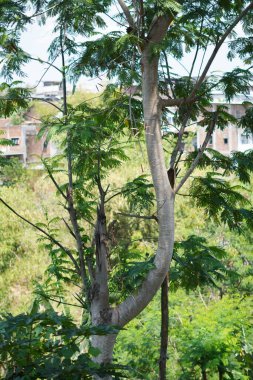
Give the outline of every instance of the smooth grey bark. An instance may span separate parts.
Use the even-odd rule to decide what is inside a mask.
[[[150,168],[156,195],[157,203],[157,214],[159,229],[158,245],[154,261],[154,268],[148,274],[142,285],[135,294],[130,295],[125,301],[112,310],[108,309],[104,311],[110,312],[111,323],[122,327],[139,314],[149,303],[159,289],[168,271],[172,257],[174,241],[174,193],[169,182],[166,168],[161,136],[160,106],[158,88],[158,57],[151,58],[149,43],[142,55],[142,64],[143,76],[142,80],[143,102],[144,120],[147,150]],[[96,358],[96,362],[103,363],[109,362],[112,357],[113,348],[116,337],[105,336],[101,337],[94,337],[93,343],[102,353]],[[103,313],[101,306],[101,300],[97,299],[97,303],[94,299],[91,311],[96,325],[101,318],[101,313]],[[96,377],[96,380],[100,378]]]
[[[142,57],[141,61],[142,69],[142,90],[144,121],[146,144],[150,170],[156,195],[157,207],[157,215],[159,230],[158,245],[154,261],[154,268],[149,273],[139,289],[119,305],[113,309],[109,309],[109,304],[107,310],[110,313],[111,323],[123,327],[140,313],[149,303],[153,298],[159,289],[168,271],[173,252],[174,240],[174,192],[169,182],[162,143],[161,128],[161,105],[158,88],[158,69],[159,57],[152,55],[152,44],[157,43],[162,40],[172,20],[162,16],[153,20],[149,33],[149,39],[142,51]],[[99,348],[101,352],[100,356],[96,360],[100,363],[108,362],[112,355],[115,340],[104,336],[93,340],[95,347]],[[92,316],[96,317],[95,324],[99,321],[101,314],[105,311],[101,306],[101,300],[94,300],[91,311]]]
[[[99,349],[100,350],[100,354],[96,357],[94,358],[94,362],[105,365],[111,363],[112,361],[113,355],[113,351],[116,339],[116,335],[112,335],[100,336],[92,336],[91,342],[92,346]],[[95,380],[110,380],[113,378],[109,375],[104,377],[101,377],[95,374],[94,379]]]
[[[124,326],[141,312],[152,299],[160,287],[167,273],[172,256],[174,241],[174,194],[169,183],[162,144],[161,134],[160,115],[161,111],[159,102],[158,83],[158,57],[152,58],[150,53],[151,49],[149,43],[142,54],[142,88],[143,102],[144,120],[147,150],[151,174],[156,194],[157,206],[157,213],[159,229],[158,247],[156,253],[154,262],[155,268],[149,272],[146,279],[138,291],[134,294],[130,296],[114,310],[115,319],[120,326]]]

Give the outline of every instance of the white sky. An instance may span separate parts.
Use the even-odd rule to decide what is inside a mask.
[[[21,40],[21,45],[23,49],[35,57],[39,57],[42,59],[47,60],[47,49],[54,36],[52,32],[54,26],[51,18],[45,26],[40,26],[36,23],[29,26],[26,32],[23,33]],[[236,59],[231,62],[226,59],[227,47],[226,42],[218,54],[209,72],[221,72],[228,71],[236,67],[243,67],[243,63],[240,59]],[[26,65],[24,70],[28,77],[22,79],[29,85],[33,86],[37,84],[44,72],[46,66],[33,61]],[[103,77],[100,79],[83,78],[79,81],[82,88],[91,91],[98,91],[98,83],[103,84],[107,81]],[[60,74],[55,69],[50,68],[42,80],[60,80]],[[169,64],[174,68],[171,70],[180,75],[186,75],[187,71],[179,63],[173,60]],[[181,61],[184,67],[189,70],[191,65],[194,54],[194,51],[193,53],[186,55],[182,61]],[[109,30],[118,30],[118,25],[114,24],[109,18],[108,26]],[[212,51],[212,47],[209,47],[206,53],[204,63],[206,62]],[[196,65],[193,75],[198,75],[200,60]]]

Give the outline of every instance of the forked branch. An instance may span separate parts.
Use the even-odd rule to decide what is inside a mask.
[[[217,121],[217,118],[218,116],[216,111],[213,116],[213,119],[207,132],[206,136],[202,145],[197,155],[191,165],[189,169],[184,176],[178,185],[175,191],[176,194],[181,188],[193,172],[197,166],[206,148],[211,136],[213,132]]]

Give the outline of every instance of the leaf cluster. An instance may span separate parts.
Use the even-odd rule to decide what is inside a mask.
[[[98,355],[98,351],[88,346],[87,339],[92,335],[102,335],[114,333],[119,330],[116,327],[102,326],[95,327],[84,324],[80,326],[76,325],[70,316],[56,313],[52,308],[47,308],[44,312],[40,312],[38,302],[35,301],[31,312],[27,314],[21,314],[14,316],[10,314],[2,316],[0,320],[0,365],[4,372],[4,379],[51,379],[52,377],[56,379],[92,379],[94,374],[102,376],[110,374],[115,374],[117,379],[116,367],[112,365],[107,367],[101,367],[92,360],[92,356]],[[82,346],[85,341],[86,341],[86,351]]]
[[[30,90],[22,86],[22,82],[18,81],[15,81],[10,84],[3,82],[0,85],[0,117],[7,117],[20,110],[21,109],[27,109],[29,102]]]
[[[253,166],[252,162],[253,156],[253,151],[250,150],[243,152],[238,151],[232,152],[230,156],[224,155],[218,151],[210,148],[207,148],[205,153],[203,154],[198,163],[198,167],[201,169],[206,169],[210,168],[215,171],[219,171],[220,175],[224,177],[230,175],[234,175],[244,184],[249,184],[251,180],[251,175],[253,171]],[[194,158],[197,156],[198,152],[196,151],[188,154],[187,159],[185,163],[189,168]]]
[[[208,245],[206,239],[191,234],[186,240],[180,242],[176,242],[174,248],[173,257],[175,264],[170,271],[170,280],[172,283],[172,287],[175,291],[180,286],[188,291],[196,289],[197,287],[210,286],[219,287],[219,283],[223,281],[228,277],[236,274],[226,267],[224,260],[227,256],[226,250],[219,247]]]
[[[123,187],[121,191],[124,198],[126,199],[129,206],[129,212],[136,212],[141,214],[144,210],[146,212],[150,211],[155,202],[155,198],[153,190],[153,184],[150,183],[146,175],[141,175],[133,180],[126,183]]]
[[[206,177],[197,177],[192,182],[190,190],[190,194],[193,198],[194,204],[198,207],[202,207],[206,210],[207,216],[214,219],[218,223],[221,221],[226,224],[232,229],[236,229],[240,232],[242,227],[242,223],[248,214],[252,214],[250,210],[246,210],[242,206],[248,205],[249,201],[238,191],[242,189],[238,186],[231,186],[228,181],[226,181],[222,178],[217,177],[217,173],[208,172]]]

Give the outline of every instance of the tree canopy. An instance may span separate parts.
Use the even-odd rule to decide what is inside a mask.
[[[57,114],[49,114],[43,118],[40,133],[49,139],[58,138],[62,153],[50,159],[43,159],[44,168],[56,189],[62,208],[60,216],[47,217],[45,221],[30,220],[1,197],[0,201],[12,212],[39,232],[52,261],[44,293],[51,297],[50,292],[56,286],[58,300],[62,300],[60,284],[73,284],[80,287],[76,297],[95,327],[108,326],[122,328],[146,308],[162,285],[166,291],[162,293],[162,306],[166,305],[168,273],[174,281],[189,290],[207,284],[216,286],[225,276],[234,274],[221,261],[225,255],[223,249],[212,246],[192,231],[185,241],[174,244],[176,234],[174,209],[180,196],[192,197],[192,207],[203,208],[207,217],[218,225],[222,223],[239,232],[252,227],[252,208],[248,195],[250,179],[253,168],[251,161],[252,152],[234,152],[229,158],[207,146],[215,129],[223,129],[232,124],[239,126],[247,133],[252,133],[252,103],[244,102],[245,115],[238,119],[230,114],[228,105],[238,93],[245,95],[249,93],[252,77],[251,60],[253,3],[246,1],[130,1],[118,0],[116,7],[111,1],[11,1],[1,2],[0,18],[1,84],[0,113],[4,118],[29,105],[37,97],[14,76],[24,77],[23,65],[33,59],[61,73],[63,94],[62,102],[47,102],[57,110]],[[20,47],[20,37],[26,26],[37,18],[43,26],[49,17],[55,21],[54,38],[48,49],[48,61],[32,56]],[[105,73],[111,81],[96,104],[92,99],[73,105],[68,102],[67,81],[72,82],[74,90],[79,78],[83,75],[97,76]],[[143,154],[140,165],[141,171],[133,174],[123,183],[119,178],[112,182],[112,172],[120,173],[120,169],[131,157],[131,144],[142,145],[144,134],[147,157]],[[104,365],[111,362],[117,331],[104,335],[92,334],[92,345],[100,351],[93,361]],[[228,47],[228,59],[238,56],[244,61],[244,66],[219,75],[209,74],[213,63],[225,41]],[[191,124],[205,129],[206,136],[199,150],[192,152],[185,151],[186,129]],[[191,65],[184,76],[178,75],[173,66],[173,60],[181,61],[187,53],[192,53]],[[165,380],[167,336],[166,326],[160,359],[161,369],[160,378]],[[143,237],[141,223],[146,223],[153,228],[149,236],[158,242],[156,247]],[[213,93],[216,89],[224,94],[227,105],[213,105]],[[101,31],[106,25],[106,14],[120,27],[111,32]],[[173,129],[168,124],[169,132],[165,137],[161,132],[173,113]],[[206,361],[201,368],[202,378],[206,378]],[[242,25],[243,37],[237,35],[237,25]],[[140,233],[135,242],[130,236]],[[170,271],[172,258],[176,261],[174,267]],[[122,207],[114,204],[117,197]],[[62,228],[69,237],[64,239]],[[223,347],[224,359],[228,351]],[[97,372],[95,378],[101,378]]]

